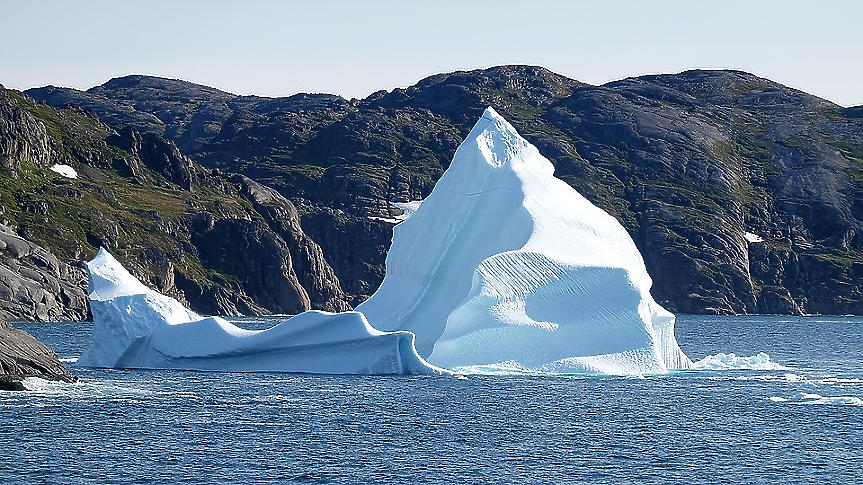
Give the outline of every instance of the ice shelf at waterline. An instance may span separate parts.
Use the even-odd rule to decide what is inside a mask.
[[[380,289],[358,308],[375,328],[391,331],[404,329],[415,334],[418,354],[434,365],[447,368],[496,365],[549,372],[623,375],[664,372],[691,367],[691,361],[679,348],[674,335],[674,316],[655,302],[649,292],[652,283],[637,247],[621,224],[553,175],[554,167],[502,117],[489,107],[458,149],[449,168],[412,216],[394,228],[393,242],[386,259],[386,274]]]
[[[353,312],[335,314],[313,311],[300,314],[264,331],[243,330],[218,317],[205,318],[183,307],[179,302],[145,287],[103,249],[89,265],[90,297],[94,321],[92,346],[77,361],[83,366],[242,371],[275,371],[325,373],[445,373],[444,367],[465,372],[481,369],[622,375],[663,373],[693,366],[674,338],[674,316],[654,302],[649,292],[652,283],[641,256],[623,226],[553,175],[554,166],[489,107],[457,151],[451,165],[413,215],[395,227],[383,283],[376,293]]]
[[[438,374],[444,372],[427,364],[415,351],[412,334],[405,332],[381,332],[371,327],[362,314],[355,312],[337,314],[309,311],[288,319],[267,330],[253,331],[242,329],[219,317],[203,317],[187,309],[176,300],[151,290],[130,274],[110,253],[103,249],[88,263],[89,277],[89,295],[93,317],[93,343],[77,361],[77,366],[100,367],[231,371],[263,371],[338,374]]]

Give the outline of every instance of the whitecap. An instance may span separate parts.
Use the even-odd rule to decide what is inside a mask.
[[[791,368],[782,365],[776,362],[771,361],[769,355],[763,352],[753,356],[738,356],[733,353],[723,353],[706,356],[703,359],[693,363],[692,369],[697,370],[791,370]]]
[[[824,396],[819,394],[802,392],[796,394],[789,398],[778,396],[773,396],[766,398],[773,402],[786,402],[790,404],[805,405],[842,405],[863,406],[863,399],[856,396]]]

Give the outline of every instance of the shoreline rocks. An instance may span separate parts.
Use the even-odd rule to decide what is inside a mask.
[[[37,377],[49,380],[68,382],[74,382],[78,379],[64,366],[55,352],[27,332],[15,328],[4,320],[0,320],[0,390],[26,390],[22,380],[28,377]]]

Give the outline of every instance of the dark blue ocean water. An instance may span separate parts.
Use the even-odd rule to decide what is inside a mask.
[[[766,352],[771,360],[752,359],[760,369],[704,370],[660,377],[598,378],[531,376],[471,376],[466,380],[444,377],[368,377],[77,369],[80,384],[28,382],[39,390],[21,393],[0,392],[0,483],[91,484],[128,483],[547,483],[631,484],[796,483],[861,484],[863,473],[863,318],[821,317],[720,317],[680,316],[676,333],[681,347],[694,361],[725,352],[747,357]],[[89,324],[18,324],[50,345],[64,358],[75,358],[89,343]]]

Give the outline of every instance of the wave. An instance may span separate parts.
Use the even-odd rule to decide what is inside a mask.
[[[122,381],[104,380],[79,380],[73,383],[61,381],[48,380],[37,377],[28,377],[22,380],[25,389],[25,393],[34,396],[63,397],[75,399],[89,399],[108,398],[113,399],[136,398],[151,395],[171,395],[168,391],[137,388],[128,385]]]
[[[771,401],[776,402],[786,402],[790,404],[813,405],[844,405],[863,406],[863,399],[855,396],[824,396],[812,393],[798,393],[790,398],[775,396],[767,398]]]
[[[772,370],[792,370],[792,369],[770,360],[770,356],[763,352],[753,356],[738,356],[733,353],[721,353],[713,355],[709,355],[700,360],[693,363],[692,370]]]

